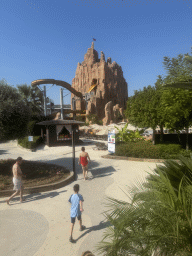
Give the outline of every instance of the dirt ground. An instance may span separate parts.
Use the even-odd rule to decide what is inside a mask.
[[[69,177],[70,173],[67,169],[61,166],[34,161],[31,161],[23,160],[21,167],[23,174],[27,176],[23,178],[24,186],[27,187],[33,187],[52,183],[57,182],[63,179]],[[17,161],[13,159],[9,159],[7,160],[0,160],[0,190],[8,190],[13,188],[12,177],[13,179],[12,170],[12,166]]]

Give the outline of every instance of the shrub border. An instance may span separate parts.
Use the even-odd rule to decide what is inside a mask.
[[[33,187],[24,187],[23,194],[29,194],[43,192],[49,191],[53,190],[58,189],[67,185],[73,181],[74,179],[74,173],[72,172],[70,172],[70,176],[65,179],[61,181],[55,183],[49,184]],[[13,194],[13,190],[2,190],[4,191],[0,191],[0,197],[11,196]]]
[[[160,163],[165,161],[169,159],[155,159],[139,158],[130,157],[120,156],[113,155],[107,154],[109,155],[100,156],[103,158],[113,159],[120,160],[136,161],[145,162],[160,162]],[[173,159],[174,161],[179,162],[180,162],[179,160]]]

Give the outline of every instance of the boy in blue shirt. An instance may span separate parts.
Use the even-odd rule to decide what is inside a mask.
[[[82,195],[78,194],[79,190],[79,185],[77,184],[75,184],[73,188],[75,193],[71,195],[68,201],[71,203],[71,235],[69,241],[71,242],[75,242],[72,237],[73,230],[75,222],[76,216],[79,221],[80,227],[80,231],[83,231],[86,227],[82,225],[81,212],[83,212],[83,203],[84,199],[83,199]]]

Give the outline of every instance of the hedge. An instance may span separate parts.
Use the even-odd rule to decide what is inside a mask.
[[[34,136],[33,139],[32,143],[31,141],[28,141],[28,136],[23,138],[18,139],[18,144],[23,147],[29,149],[33,149],[37,147],[39,145],[43,143],[43,139],[42,138],[38,136]]]
[[[116,144],[116,150],[115,155],[120,156],[132,157],[139,158],[160,159],[178,159],[178,155],[181,154],[186,157],[190,157],[190,153],[192,153],[192,151],[188,150],[188,151],[184,150],[181,145],[177,144],[163,144],[153,145],[151,141],[139,141],[137,142],[129,142],[123,143],[121,142]]]

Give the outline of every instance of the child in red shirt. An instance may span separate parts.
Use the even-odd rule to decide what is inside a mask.
[[[80,153],[79,160],[79,165],[81,164],[83,172],[84,178],[85,181],[88,177],[87,178],[88,170],[88,159],[90,163],[90,161],[91,161],[89,156],[87,152],[85,152],[85,147],[83,147],[81,148],[82,152]]]

